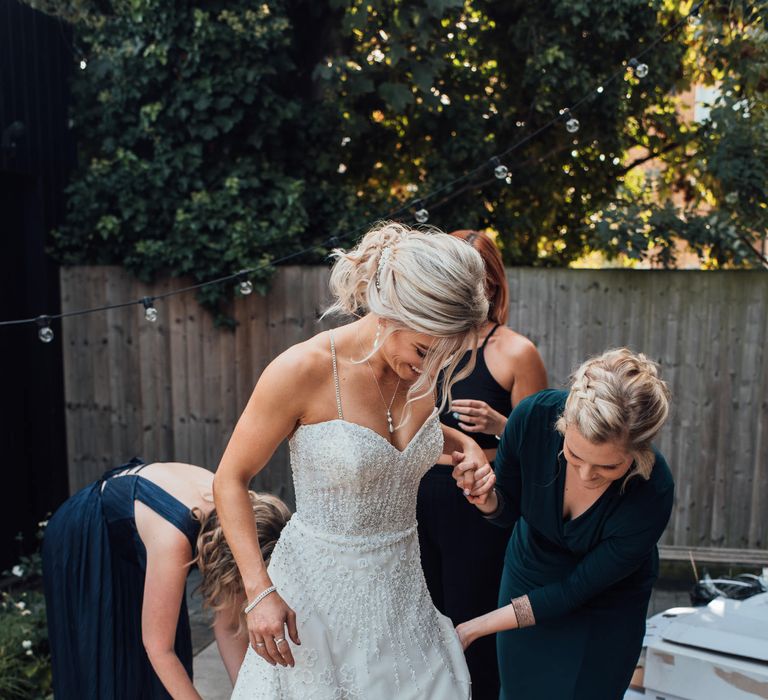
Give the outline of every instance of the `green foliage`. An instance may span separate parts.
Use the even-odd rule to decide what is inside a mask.
[[[507,261],[513,264],[565,265],[591,250],[673,265],[682,240],[711,265],[756,263],[754,245],[765,235],[768,192],[765,108],[767,94],[766,3],[706,3],[700,22],[686,23],[641,58],[651,70],[642,80],[628,69],[619,79],[601,83],[622,66],[621,60],[638,53],[684,17],[692,3],[627,0],[608,2],[552,0],[544,3],[500,2],[345,2],[344,35],[354,35],[345,52],[331,56],[317,74],[346,111],[345,133],[350,137],[348,173],[364,181],[358,188],[368,200],[388,186],[399,195],[429,192],[524,139],[531,139],[503,161],[511,173],[505,182],[495,179],[489,166],[459,198],[431,212],[430,221],[446,229],[491,227],[499,232]],[[694,122],[686,93],[695,85],[717,83],[721,91],[707,119]],[[586,94],[592,96],[574,112],[582,127],[572,136],[559,124],[538,134],[539,129]],[[370,152],[382,154],[371,173]]]
[[[47,700],[52,698],[52,681],[44,596],[39,590],[42,573],[41,555],[38,548],[33,554],[22,556],[17,564],[2,575],[12,577],[13,587],[0,592],[0,696],[5,700]],[[47,520],[39,524],[36,541],[41,544]]]
[[[74,80],[74,127],[78,133],[80,167],[68,191],[68,216],[65,224],[53,235],[56,254],[65,263],[123,264],[144,280],[159,274],[189,275],[198,281],[264,262],[292,249],[294,239],[308,227],[302,173],[294,173],[284,153],[302,142],[293,135],[302,126],[301,102],[291,91],[295,79],[291,26],[279,2],[252,8],[246,3],[205,3],[198,5],[137,0],[122,5],[109,15],[90,15],[77,27],[78,43],[86,48],[87,64]],[[257,283],[267,278],[267,272],[253,279]]]
[[[592,216],[597,247],[620,252],[637,259],[648,255],[649,247],[661,264],[675,264],[675,240],[683,240],[709,266],[760,264],[758,250],[768,231],[768,34],[765,24],[768,17],[768,2],[706,5],[701,18],[686,28],[688,55],[683,64],[685,71],[684,87],[714,87],[700,106],[704,112],[696,121],[685,122],[676,111],[660,134],[646,126],[638,135],[638,144],[646,150],[634,162],[645,163],[648,153],[659,154],[654,168],[640,171],[634,188],[621,185],[610,205]]]
[[[765,2],[707,2],[698,25],[686,25],[642,57],[651,70],[642,80],[629,71],[595,93],[593,89],[689,11],[691,3],[668,0],[551,0],[540,3],[465,0],[332,0],[327,5],[303,0],[275,0],[258,6],[243,2],[165,3],[154,0],[122,0],[108,4],[69,0],[62,13],[75,21],[76,42],[87,58],[86,70],[75,70],[73,122],[78,135],[80,166],[70,185],[67,221],[54,236],[53,251],[65,263],[121,263],[144,280],[158,274],[185,274],[199,281],[256,265],[349,232],[418,197],[427,195],[525,138],[524,144],[502,162],[509,168],[509,179],[499,181],[488,166],[448,202],[449,188],[427,203],[431,222],[445,229],[491,227],[499,232],[507,263],[564,266],[592,249],[673,264],[680,238],[714,266],[757,260],[751,247],[766,231],[768,179]],[[696,84],[720,87],[708,117],[697,122],[681,108],[681,94]],[[590,92],[592,97],[573,111],[582,127],[570,135],[561,123],[537,133],[552,117]],[[316,261],[325,251],[317,246],[303,261]],[[214,288],[204,300],[215,304],[222,290]],[[253,281],[265,284],[267,272]]]
[[[50,662],[50,655],[48,650],[44,595],[37,591],[29,591],[16,596],[4,592],[0,601],[0,696],[6,700],[33,700],[52,698],[52,682]]]

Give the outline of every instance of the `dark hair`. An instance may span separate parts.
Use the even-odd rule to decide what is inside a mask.
[[[501,255],[496,245],[490,236],[483,232],[468,230],[453,231],[450,235],[463,239],[479,252],[484,262],[486,271],[485,288],[489,303],[489,310],[488,315],[490,321],[506,326],[509,308],[509,289]]]

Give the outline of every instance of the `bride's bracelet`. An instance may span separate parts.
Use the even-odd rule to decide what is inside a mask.
[[[262,600],[268,595],[276,590],[276,586],[272,585],[263,591],[254,598],[244,609],[244,614],[246,615]]]

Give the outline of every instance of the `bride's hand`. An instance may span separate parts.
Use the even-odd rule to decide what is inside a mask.
[[[269,594],[254,607],[246,616],[250,643],[256,653],[273,666],[277,664],[294,667],[295,663],[285,632],[286,625],[291,640],[296,644],[300,644],[296,622],[296,614],[275,591]]]

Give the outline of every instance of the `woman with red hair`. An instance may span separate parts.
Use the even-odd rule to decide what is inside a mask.
[[[505,551],[510,532],[489,524],[455,486],[450,455],[443,455],[439,463],[429,470],[420,484],[417,512],[422,563],[427,585],[436,607],[457,625],[496,607]],[[475,366],[470,375],[454,383],[451,389],[451,402],[440,416],[441,423],[470,435],[483,449],[490,463],[495,457],[498,441],[513,407],[526,397],[547,387],[546,371],[538,351],[530,340],[506,326],[509,303],[509,291],[501,255],[490,235],[475,231],[456,231],[450,234],[464,240],[482,255],[486,270],[485,287],[489,303],[488,319],[480,333]],[[472,680],[472,691],[474,700],[498,699],[499,683],[494,634],[478,640],[466,650],[466,657]],[[469,351],[458,367],[457,372],[470,360]]]

